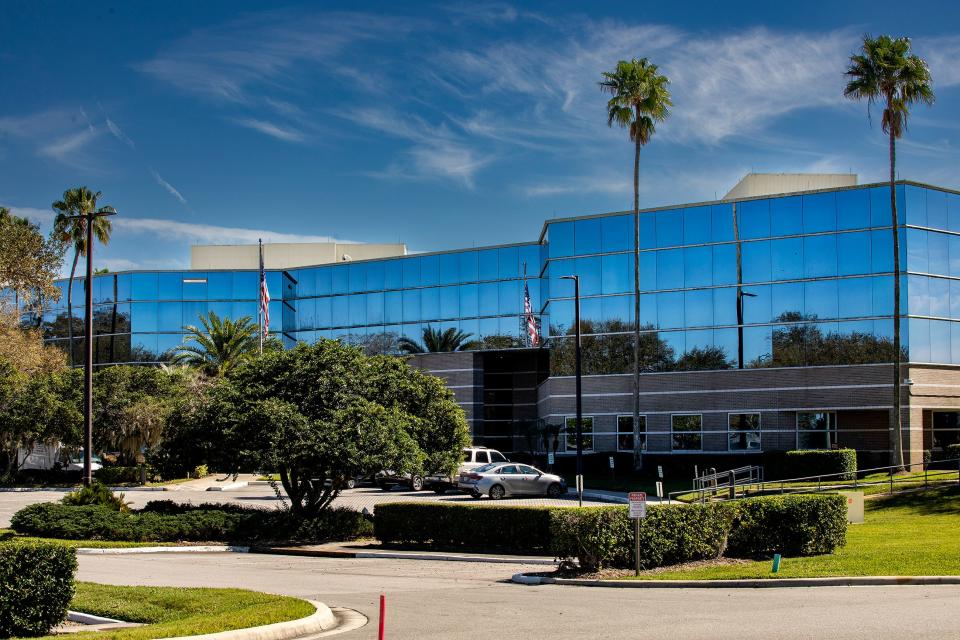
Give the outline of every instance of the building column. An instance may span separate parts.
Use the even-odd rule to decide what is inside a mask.
[[[905,406],[902,413],[903,417],[902,423],[903,433],[904,463],[909,464],[919,464],[923,462],[924,446],[924,411],[923,407]]]

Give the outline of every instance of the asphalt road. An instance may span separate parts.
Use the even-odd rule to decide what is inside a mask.
[[[252,486],[230,491],[210,491],[173,486],[176,490],[168,491],[129,491],[124,494],[124,499],[135,507],[141,507],[152,500],[172,500],[197,504],[206,502],[229,503],[240,503],[252,506],[269,507],[277,506],[278,500],[270,486]],[[452,492],[439,496],[431,491],[415,492],[398,488],[386,492],[374,487],[360,487],[342,492],[334,504],[360,510],[366,508],[372,511],[377,503],[404,501],[422,501],[462,503],[488,503],[490,499],[475,500],[468,495]],[[62,500],[64,491],[32,491],[28,492],[0,492],[0,528],[9,526],[11,515],[28,504]],[[571,493],[564,498],[557,500],[530,498],[504,500],[501,504],[520,505],[575,505],[575,494]],[[604,503],[585,501],[585,505],[596,506]]]
[[[242,587],[317,599],[330,605],[358,609],[372,620],[365,627],[341,635],[344,640],[375,639],[379,593],[387,596],[386,637],[392,640],[434,638],[475,640],[480,637],[564,640],[590,638],[749,639],[940,639],[960,637],[960,586],[843,587],[740,589],[613,589],[548,585],[532,587],[504,583],[511,573],[526,569],[517,565],[399,560],[301,558],[247,554],[156,555],[80,556],[78,579],[117,584]]]

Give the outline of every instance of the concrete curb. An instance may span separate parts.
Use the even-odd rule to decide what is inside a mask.
[[[628,498],[624,497],[614,496],[606,494],[594,493],[587,491],[585,491],[583,495],[584,499],[602,502],[606,502],[620,504],[628,504],[629,502]],[[575,497],[576,493],[571,494]]]
[[[190,636],[181,636],[177,640],[288,640],[322,633],[333,629],[338,625],[339,621],[329,607],[325,604],[317,601],[306,600],[316,607],[316,611],[311,615],[301,619],[250,628],[227,631],[215,633]]]
[[[226,483],[221,485],[211,486],[206,488],[206,491],[230,491],[243,488],[248,486],[249,482],[247,481],[237,481],[239,482]]]
[[[73,622],[88,625],[113,624],[130,624],[123,621],[80,612],[72,611],[68,610],[67,615],[67,620]]]
[[[558,562],[556,559],[543,557],[520,557],[486,556],[455,554],[437,554],[414,552],[392,551],[350,551],[331,549],[315,549],[288,547],[255,547],[249,548],[251,553],[313,557],[359,559],[394,559],[417,560],[463,562],[478,562],[489,563],[555,566]]]
[[[537,585],[550,584],[576,586],[619,588],[773,588],[796,587],[874,586],[923,585],[960,585],[960,576],[866,576],[780,579],[705,580],[599,580],[554,578],[518,573],[511,577],[512,582],[525,585]]]
[[[90,548],[78,547],[75,552],[79,555],[127,555],[169,553],[220,553],[224,552],[237,553],[246,553],[250,551],[249,547],[243,546],[221,545],[199,545],[195,546],[164,546],[142,547],[110,548]]]
[[[55,492],[66,493],[74,491],[81,487],[0,487],[0,493],[17,493],[40,492]],[[142,492],[154,492],[167,491],[172,490],[167,486],[146,487],[134,486],[129,487],[109,487],[110,490],[117,493]]]

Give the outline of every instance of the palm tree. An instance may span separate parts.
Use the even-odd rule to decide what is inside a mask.
[[[412,354],[461,351],[470,349],[475,346],[475,342],[468,340],[473,335],[453,328],[449,328],[443,331],[437,330],[430,326],[423,330],[423,340],[422,344],[404,336],[397,342],[401,353]]]
[[[215,376],[224,376],[245,361],[257,355],[259,351],[259,327],[250,316],[244,316],[234,321],[228,318],[221,319],[215,312],[211,311],[199,318],[203,329],[190,325],[184,327],[188,334],[184,341],[196,343],[181,345],[172,356],[171,361],[177,364],[186,364],[201,367],[207,374]],[[264,347],[270,349],[277,348],[276,339],[265,341]]]
[[[654,134],[656,123],[666,121],[672,103],[667,77],[659,73],[657,65],[650,63],[647,58],[618,61],[615,71],[602,73],[604,79],[600,82],[601,90],[612,95],[607,104],[608,126],[612,127],[614,123],[629,130],[629,138],[634,144],[633,199],[634,225],[634,329],[633,352],[634,403],[633,422],[635,435],[639,427],[640,402],[639,397],[640,373],[640,319],[639,214],[639,167],[641,147],[649,142]],[[635,436],[635,466],[639,468],[641,460],[640,438]]]
[[[880,101],[884,106],[882,116],[882,131],[888,136],[889,156],[889,176],[893,241],[894,287],[894,344],[893,353],[894,375],[893,398],[892,464],[903,470],[903,455],[901,402],[900,267],[898,223],[895,182],[896,142],[906,130],[910,106],[917,101],[932,106],[934,99],[931,75],[926,62],[918,56],[911,53],[910,38],[892,38],[886,34],[875,38],[865,36],[860,52],[851,56],[849,66],[845,74],[849,79],[843,94],[850,99],[867,101],[869,118],[870,107]]]
[[[103,193],[93,192],[85,186],[66,190],[63,194],[63,199],[52,203],[52,207],[57,213],[53,226],[53,236],[65,243],[69,243],[75,252],[70,273],[67,296],[68,312],[68,326],[70,365],[74,364],[73,349],[72,287],[79,258],[86,255],[86,230],[87,218],[79,217],[97,210],[97,202]],[[105,217],[95,217],[92,230],[97,241],[104,245],[109,243],[113,224]],[[84,285],[89,287],[91,282]]]

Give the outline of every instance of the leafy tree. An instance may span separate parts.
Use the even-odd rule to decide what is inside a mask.
[[[171,359],[175,363],[185,364],[198,367],[211,376],[223,376],[250,358],[258,355],[260,342],[258,325],[248,316],[243,316],[235,321],[228,318],[221,319],[215,312],[211,311],[200,317],[202,329],[192,325],[184,327],[188,334],[185,338],[185,343],[176,350]],[[264,343],[264,350],[282,348],[276,338],[268,338]]]
[[[68,299],[68,313],[69,317],[68,332],[70,343],[70,361],[73,365],[73,325],[72,302],[73,283],[79,258],[87,255],[87,245],[86,218],[73,216],[82,216],[98,210],[98,200],[103,195],[100,191],[94,192],[85,186],[69,189],[63,193],[63,199],[52,203],[52,207],[57,213],[53,226],[53,235],[61,241],[70,244],[74,251],[74,255],[69,278]],[[95,217],[93,223],[93,235],[95,240],[105,245],[109,243],[113,225],[107,217]]]
[[[843,93],[852,100],[866,100],[869,108],[879,101],[884,105],[882,116],[882,130],[888,137],[889,167],[894,273],[900,275],[898,220],[895,183],[896,141],[906,130],[910,106],[917,102],[932,105],[935,99],[930,72],[926,62],[912,52],[909,38],[893,38],[887,34],[874,38],[865,35],[860,52],[851,56],[846,75],[849,79]],[[901,413],[901,359],[893,356],[894,372],[893,397],[894,429],[892,433],[892,463],[903,469],[902,418]],[[894,330],[892,355],[901,353],[900,318],[900,277],[894,277]]]
[[[179,368],[165,368],[134,366],[114,366],[97,371],[94,387],[94,413],[96,444],[98,450],[117,450],[127,463],[133,463],[143,449],[156,447],[161,439],[167,418],[174,408],[186,395],[193,376],[190,370]]]
[[[0,206],[0,245],[3,249],[0,253],[0,282],[4,288],[12,290],[21,302],[32,303],[35,299],[56,298],[60,291],[53,284],[61,266],[63,255],[63,244],[53,240],[47,240],[40,233],[38,227],[25,219],[11,214],[10,210]]]
[[[655,133],[656,123],[666,121],[672,102],[667,77],[659,73],[658,67],[646,58],[628,60],[620,60],[613,72],[604,72],[600,88],[611,96],[607,104],[608,126],[616,125],[628,129],[630,140],[634,143],[633,200],[634,220],[634,291],[640,292],[639,251],[639,168],[641,147],[647,144]],[[634,327],[634,360],[633,364],[634,382],[634,413],[633,422],[638,428],[640,408],[639,391],[641,364],[641,336],[639,322]],[[634,295],[634,318],[640,318],[640,306],[639,295]],[[635,454],[636,466],[639,466],[641,451],[637,436]]]
[[[674,366],[675,371],[719,370],[730,369],[732,365],[727,356],[726,352],[722,347],[712,346],[705,347],[695,347],[688,350],[677,359]]]
[[[450,471],[456,468],[462,448],[470,441],[463,413],[441,381],[409,367],[400,359],[384,356],[366,357],[360,349],[327,339],[311,345],[301,343],[292,349],[269,352],[244,364],[216,382],[202,400],[191,400],[175,409],[159,455],[169,460],[175,455],[187,469],[202,462],[226,472],[260,469],[276,471],[295,513],[309,517],[330,506],[348,477],[390,468],[399,472]]]
[[[469,340],[472,334],[466,333],[451,327],[443,331],[438,330],[429,325],[423,331],[423,339],[422,344],[406,337],[400,338],[398,342],[400,352],[408,354],[417,354],[429,352],[450,352],[468,350],[476,347],[476,343]]]

